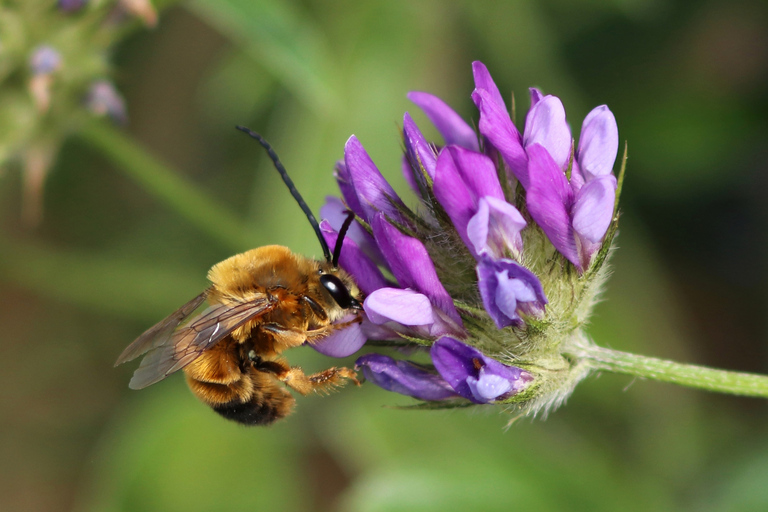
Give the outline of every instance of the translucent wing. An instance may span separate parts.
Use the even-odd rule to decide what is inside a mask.
[[[230,334],[235,329],[247,322],[272,310],[278,304],[274,299],[270,300],[265,293],[250,301],[233,304],[217,304],[208,308],[186,325],[178,328],[166,333],[165,338],[153,337],[153,341],[145,351],[146,355],[130,381],[129,387],[133,389],[141,389],[159,381],[176,371],[183,368],[199,357],[202,353]],[[143,352],[136,351],[136,356]],[[122,355],[118,362],[122,362]],[[134,344],[141,340],[142,336]],[[160,323],[165,324],[166,320]]]
[[[175,329],[204,302],[211,288],[209,288],[182,306],[173,313],[146,331],[127,347],[122,353],[116,361],[115,366],[119,365],[134,359],[151,350],[167,343]]]

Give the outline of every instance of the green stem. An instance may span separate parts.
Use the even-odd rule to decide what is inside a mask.
[[[711,391],[738,395],[768,398],[768,376],[763,375],[728,371],[693,365],[680,363],[608,349],[590,344],[589,346],[580,346],[579,356],[587,361],[592,368],[677,384]]]
[[[131,179],[202,231],[231,249],[239,251],[252,246],[253,236],[248,236],[250,232],[237,217],[211,199],[206,194],[184,179],[175,171],[151,155],[137,143],[122,132],[102,121],[94,121],[87,124],[79,133],[82,139],[109,159]]]

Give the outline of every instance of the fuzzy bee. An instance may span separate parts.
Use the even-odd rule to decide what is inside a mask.
[[[313,391],[328,391],[349,381],[359,384],[356,373],[349,368],[335,367],[307,376],[300,367],[293,367],[280,355],[286,350],[306,343],[312,344],[345,327],[362,321],[362,293],[349,274],[337,266],[344,235],[355,216],[350,214],[342,228],[332,255],[315,218],[297,190],[272,148],[260,135],[246,128],[237,128],[259,141],[267,151],[275,166],[316,232],[323,249],[326,261],[318,261],[295,254],[285,247],[274,245],[257,248],[231,257],[213,266],[207,275],[211,286],[163,320],[145,332],[125,349],[118,359],[116,366],[144,355],[128,386],[133,389],[141,389],[157,382],[182,369],[191,391],[204,403],[226,418],[248,425],[267,425],[289,414],[296,401],[286,387],[305,395]],[[195,314],[206,301],[209,307]]]

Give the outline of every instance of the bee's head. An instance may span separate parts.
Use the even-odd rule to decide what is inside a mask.
[[[313,228],[321,245],[326,261],[319,265],[319,276],[320,287],[334,301],[330,304],[340,317],[352,311],[357,312],[362,311],[362,293],[349,274],[338,267],[338,263],[344,237],[355,217],[350,211],[340,230],[336,245],[332,254],[322,234],[318,222],[296,188],[276,154],[270,145],[261,135],[244,127],[236,127],[258,141],[266,150],[273,163],[292,195],[299,205]],[[332,317],[337,316],[331,313]]]
[[[363,307],[361,301],[361,292],[349,275],[344,271],[337,268],[333,268],[327,273],[322,274],[319,279],[322,286],[340,308],[348,310],[362,311]]]

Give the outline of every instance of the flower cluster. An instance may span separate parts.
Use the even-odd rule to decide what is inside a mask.
[[[115,122],[124,123],[127,118],[123,99],[109,79],[108,48],[126,35],[125,21],[136,17],[149,27],[157,22],[157,14],[149,0],[114,0],[97,2],[86,0],[25,0],[0,6],[0,103],[3,107],[0,117],[0,170],[12,163],[21,163],[24,175],[24,218],[30,225],[39,222],[42,214],[41,197],[46,175],[65,137],[79,128],[88,116],[108,116]]]
[[[354,135],[349,139],[335,173],[342,199],[330,197],[321,211],[323,231],[330,246],[334,245],[347,210],[357,218],[344,241],[339,265],[350,272],[366,295],[364,323],[322,341],[315,347],[323,353],[340,357],[355,353],[369,339],[380,345],[428,349],[429,362],[421,364],[372,353],[361,356],[356,363],[368,380],[385,389],[411,396],[437,407],[476,402],[514,404],[523,412],[534,412],[561,402],[585,373],[577,358],[569,355],[570,345],[583,337],[581,332],[606,274],[604,265],[616,227],[616,201],[620,184],[612,172],[618,151],[618,132],[614,116],[606,106],[596,107],[585,118],[576,146],[560,98],[530,89],[531,104],[522,133],[515,127],[499,91],[483,63],[473,63],[475,89],[471,96],[479,111],[478,133],[441,99],[420,91],[407,95],[428,117],[445,141],[443,146],[428,142],[407,112],[403,119],[404,155],[402,165],[404,176],[420,200],[415,212],[396,194]]]

